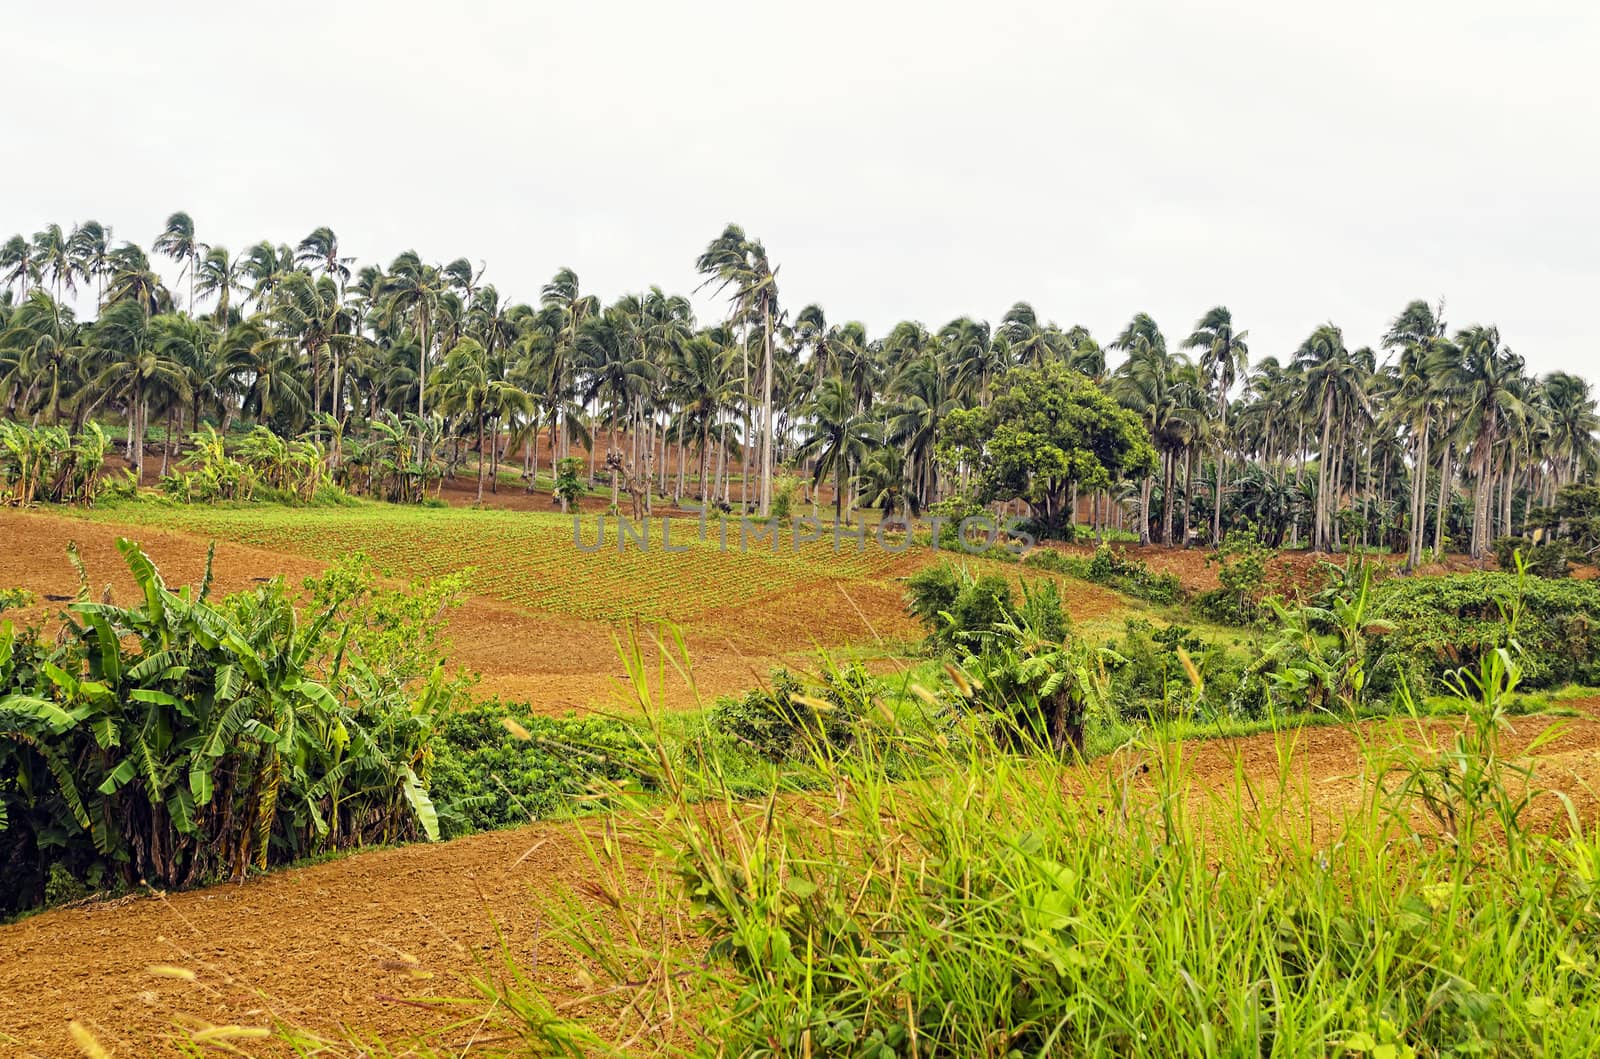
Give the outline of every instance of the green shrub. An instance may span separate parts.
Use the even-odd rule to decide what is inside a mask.
[[[1267,563],[1275,555],[1275,551],[1260,541],[1253,529],[1231,529],[1217,549],[1207,557],[1207,564],[1218,564],[1220,587],[1201,594],[1196,601],[1196,608],[1203,616],[1220,623],[1243,626],[1254,623],[1262,614],[1261,604],[1266,594]]]
[[[848,750],[876,693],[876,683],[858,662],[839,667],[827,665],[813,688],[785,668],[773,669],[769,687],[752,690],[742,696],[719,698],[710,715],[711,728],[735,738],[771,762],[808,760],[818,753],[830,754]]]
[[[1531,575],[1547,578],[1563,578],[1569,576],[1571,571],[1572,547],[1563,540],[1548,540],[1536,543],[1525,538],[1508,536],[1496,539],[1492,548],[1501,570],[1508,572],[1517,569],[1517,555],[1521,555],[1524,569]]]
[[[911,614],[921,620],[928,632],[928,644],[935,649],[942,649],[964,640],[990,633],[996,624],[1013,617],[1013,608],[1010,583],[1004,576],[989,574],[974,577],[966,567],[942,564],[919,571],[908,579],[907,607]]]
[[[1179,577],[1170,573],[1158,574],[1141,560],[1130,557],[1124,549],[1113,549],[1109,543],[1101,543],[1090,558],[1069,555],[1046,548],[1035,549],[1022,560],[1030,565],[1097,583],[1131,596],[1161,605],[1172,605],[1183,601],[1184,594]]]
[[[1537,578],[1519,579],[1515,574],[1486,572],[1432,577],[1395,578],[1382,583],[1377,590],[1374,616],[1388,621],[1394,629],[1381,640],[1380,653],[1404,667],[1426,683],[1435,684],[1456,668],[1476,665],[1484,654],[1502,643],[1505,627],[1504,608],[1519,598],[1524,609],[1518,634],[1524,687],[1546,688],[1568,683],[1594,684],[1600,680],[1600,582]]]
[[[535,715],[527,704],[488,700],[457,708],[442,718],[431,740],[430,790],[446,838],[526,822],[566,812],[600,780],[623,781],[638,774],[639,739],[631,726],[608,718],[556,719]]]

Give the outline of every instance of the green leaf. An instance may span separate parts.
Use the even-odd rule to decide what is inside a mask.
[[[411,767],[407,765],[402,783],[404,793],[425,833],[430,841],[439,841],[440,835],[437,813],[426,790]]]

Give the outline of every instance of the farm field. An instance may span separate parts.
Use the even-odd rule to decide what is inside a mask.
[[[498,946],[521,961],[556,1004],[581,1002],[585,995],[575,959],[549,941],[544,903],[587,892],[598,874],[588,850],[606,831],[598,820],[544,823],[449,842],[373,852],[225,886],[44,913],[0,929],[0,1036],[23,1057],[69,1054],[64,1019],[78,1018],[119,1056],[178,1055],[167,1036],[182,1025],[261,1025],[281,1020],[338,1039],[345,1025],[393,1039],[425,1033],[444,1055],[469,1054],[476,1032],[453,1008],[407,1001],[426,996],[469,996],[468,978],[497,972]],[[1225,795],[1241,773],[1264,790],[1304,791],[1318,809],[1304,821],[1315,832],[1356,799],[1361,768],[1360,741],[1385,739],[1386,728],[1371,726],[1308,728],[1295,737],[1288,770],[1281,772],[1280,742],[1272,734],[1198,742],[1190,752],[1189,797],[1198,804]],[[1504,745],[1508,753],[1530,746],[1554,723],[1560,735],[1536,749],[1536,781],[1571,798],[1581,820],[1600,820],[1600,699],[1572,701],[1573,719],[1527,719]],[[1566,808],[1548,794],[1533,806],[1532,824],[1555,830]],[[166,965],[195,971],[193,983],[150,972]],[[1119,774],[1138,776],[1140,761],[1130,757],[1111,766]],[[370,1053],[347,1046],[323,1054],[353,1057]],[[605,1018],[604,1003],[577,1012]],[[251,1055],[288,1054],[263,1045]]]
[[[68,541],[77,541],[97,596],[107,583],[124,599],[134,590],[114,541],[125,536],[143,543],[171,585],[193,584],[203,571],[206,548],[216,542],[216,584],[224,593],[248,589],[280,573],[293,585],[353,551],[365,551],[383,575],[403,582],[464,573],[469,577],[462,606],[446,612],[453,663],[481,674],[480,692],[523,701],[550,715],[612,706],[610,689],[619,672],[614,637],[636,625],[672,624],[691,648],[699,691],[704,697],[736,692],[759,683],[776,664],[806,660],[819,647],[851,649],[866,658],[888,659],[904,652],[918,630],[903,608],[905,575],[949,557],[918,546],[896,555],[870,544],[858,554],[849,535],[837,555],[827,539],[774,553],[737,547],[737,527],[726,551],[715,534],[699,541],[694,520],[673,520],[672,553],[615,548],[615,522],[607,520],[606,548],[584,553],[574,546],[571,517],[455,508],[419,510],[380,505],[332,509],[219,509],[141,504],[104,510],[25,513],[0,509],[0,584],[28,589],[41,601],[20,618],[43,618],[77,590],[76,574],[65,553]],[[1150,608],[1095,585],[1030,570],[1065,587],[1072,616],[1090,635],[1115,634],[1125,616],[1149,613]],[[1017,576],[1017,567],[965,556],[964,564]],[[673,702],[690,705],[687,688],[672,688]],[[594,546],[594,522],[585,518],[585,544]]]

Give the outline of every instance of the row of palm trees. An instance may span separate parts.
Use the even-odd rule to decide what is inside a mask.
[[[169,438],[209,420],[225,428],[241,418],[289,435],[313,427],[338,435],[436,419],[479,451],[478,489],[499,487],[492,470],[514,452],[528,481],[586,445],[591,479],[602,442],[652,480],[659,495],[771,510],[774,478],[786,464],[832,484],[839,517],[857,505],[912,512],[963,489],[966,471],[939,458],[940,425],[952,409],[985,404],[1011,368],[1060,360],[1095,381],[1141,418],[1161,458],[1157,474],[1093,495],[1087,516],[1101,528],[1132,518],[1142,541],[1218,541],[1230,526],[1249,522],[1274,541],[1333,551],[1354,544],[1405,547],[1414,563],[1462,535],[1474,556],[1596,466],[1596,405],[1588,383],[1564,372],[1536,378],[1490,326],[1449,329],[1439,308],[1415,301],[1399,312],[1383,339],[1384,363],[1372,348],[1349,349],[1336,325],[1318,326],[1294,352],[1251,361],[1248,333],[1219,305],[1175,343],[1143,312],[1103,347],[1087,330],[1042,320],[1028,303],[1018,302],[994,325],[962,316],[935,329],[907,320],[878,337],[811,304],[791,314],[780,301],[777,269],[762,244],[731,224],[695,260],[706,289],[727,300],[726,317],[703,327],[686,299],[655,287],[602,303],[569,268],[557,271],[534,304],[507,303],[466,258],[439,266],[408,250],[383,268],[346,257],[333,230],[320,227],[293,246],[263,242],[238,253],[200,241],[191,217],[175,212],[150,247],[179,267],[175,291],[156,273],[146,252],[97,222],[15,236],[0,246],[0,408],[8,418],[81,424],[108,411],[123,416],[128,460],[141,467],[151,417],[165,420]],[[72,305],[89,299],[95,318],[80,320]]]

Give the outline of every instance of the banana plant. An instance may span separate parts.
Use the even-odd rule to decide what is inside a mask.
[[[437,815],[427,793],[429,743],[442,694],[438,673],[420,692],[374,671],[352,642],[344,594],[321,599],[307,616],[298,612],[281,579],[216,603],[210,598],[211,562],[198,586],[172,590],[139,545],[123,539],[117,545],[140,593],[131,605],[89,600],[88,578],[74,549],[69,555],[79,568],[79,597],[67,606],[61,635],[54,639],[0,624],[0,883],[10,863],[28,863],[36,889],[48,846],[73,847],[78,862],[95,859],[118,870],[126,882],[175,887],[230,876],[326,849],[439,834]]]

